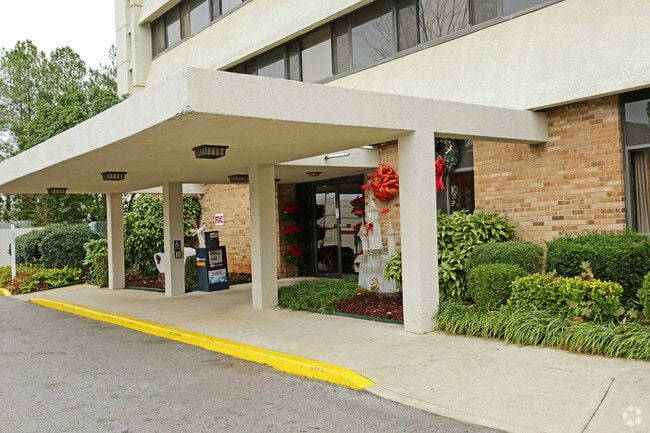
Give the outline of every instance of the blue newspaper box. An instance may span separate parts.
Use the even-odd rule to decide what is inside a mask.
[[[227,289],[229,288],[226,247],[219,244],[218,232],[205,232],[206,247],[196,249],[197,270],[198,276],[199,291],[204,291],[208,292]]]

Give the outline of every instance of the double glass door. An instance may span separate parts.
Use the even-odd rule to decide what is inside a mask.
[[[338,276],[355,273],[354,259],[361,251],[361,245],[356,240],[356,227],[361,221],[361,216],[354,213],[353,206],[350,202],[363,195],[361,187],[363,178],[357,177],[310,184],[309,191],[314,210],[310,223],[312,233],[308,267],[307,271],[313,275]]]

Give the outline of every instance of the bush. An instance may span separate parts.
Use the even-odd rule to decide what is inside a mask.
[[[125,216],[124,222],[125,228],[125,258],[127,267],[144,277],[154,278],[159,274],[153,258],[155,254],[164,250],[163,204],[161,196],[138,195],[133,201],[131,209]],[[185,235],[185,244],[192,243],[194,239],[190,240],[189,233],[191,229],[197,227],[201,210],[197,197],[184,194],[183,199],[184,231]]]
[[[467,278],[467,284],[468,290],[478,309],[485,310],[490,310],[504,305],[510,297],[512,283],[516,278],[526,275],[526,271],[517,265],[502,263],[487,263],[475,267],[469,271]]]
[[[59,286],[80,280],[82,273],[81,269],[65,267],[61,269],[50,269],[42,268],[31,265],[21,265],[17,267],[16,278],[13,282],[11,279],[11,267],[4,267],[0,268],[0,287],[6,288],[14,294],[23,293],[29,293],[35,290]]]
[[[84,243],[84,249],[86,252],[85,258],[83,263],[89,270],[89,275],[90,279],[101,287],[108,286],[108,240],[103,238]]]
[[[613,281],[619,283],[624,289],[623,300],[635,299],[637,290],[642,286],[644,275],[650,272],[650,239],[643,235],[629,232],[624,234],[603,234],[593,233],[577,236],[566,236],[547,243],[546,264],[546,270],[555,271],[560,275],[569,277],[578,276],[582,273],[581,264],[585,261],[589,262],[595,278],[605,281]]]
[[[466,265],[467,272],[470,272],[474,267],[485,264],[498,263],[517,265],[528,274],[538,273],[543,271],[544,257],[544,249],[539,245],[533,243],[520,241],[511,241],[509,242],[490,242],[476,246],[469,255]]]
[[[640,305],[642,306],[644,315],[650,318],[650,272],[644,276],[644,279],[641,288],[637,292],[637,297]]]
[[[16,247],[16,263],[21,264],[31,264],[35,265],[40,263],[41,255],[40,245],[41,245],[45,234],[42,229],[37,229],[19,236],[15,239]]]
[[[190,256],[185,259],[185,279],[186,289],[194,289],[198,287],[198,280],[197,261],[196,256]]]
[[[100,235],[92,231],[87,224],[51,224],[40,230],[36,230],[16,238],[16,253],[17,263],[26,264],[33,264],[48,268],[62,268],[66,267],[83,268],[85,255],[84,244],[92,240],[99,239]]]
[[[437,219],[438,241],[439,282],[441,299],[465,299],[469,297],[466,285],[465,263],[470,252],[478,245],[492,241],[507,241],[514,237],[515,232],[514,226],[506,221],[505,215],[488,212],[478,212],[471,214],[465,211],[455,212],[449,215],[442,214],[439,210]]]
[[[554,277],[537,273],[532,275],[517,278],[512,284],[512,292],[508,303],[517,306],[531,307],[540,310],[546,310],[570,316],[580,316],[590,318],[597,321],[602,321],[612,318],[620,307],[620,299],[623,289],[618,283],[601,281],[596,279],[583,279],[579,277]]]

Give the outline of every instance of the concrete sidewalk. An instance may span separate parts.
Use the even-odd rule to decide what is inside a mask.
[[[498,342],[433,333],[421,335],[407,333],[398,325],[279,309],[256,310],[251,307],[251,285],[242,285],[220,292],[195,292],[179,297],[165,297],[162,293],[134,290],[108,291],[87,284],[14,297],[25,301],[34,298],[56,299],[258,347],[340,366],[358,373],[375,383],[367,391],[385,398],[451,418],[512,432],[549,433],[581,433],[650,432],[650,363],[581,355],[545,348],[519,347]]]

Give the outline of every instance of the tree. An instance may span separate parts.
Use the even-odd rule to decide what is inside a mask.
[[[115,47],[109,51],[109,64],[98,69],[89,68],[76,52],[69,47],[57,48],[51,52],[49,58],[28,40],[19,42],[11,51],[0,50],[0,160],[28,149],[98,114],[118,102],[115,63]],[[0,198],[0,219],[31,220],[36,225],[44,225],[50,222],[84,222],[105,219],[104,196],[96,194],[54,196],[42,195],[26,195],[4,196]]]
[[[147,277],[155,277],[158,273],[154,260],[154,254],[163,251],[164,243],[163,201],[161,196],[139,195],[131,202],[131,209],[124,217],[125,235],[125,255],[128,268],[136,270],[138,274]],[[183,200],[184,230],[186,244],[190,242],[190,230],[198,226],[201,210],[199,201],[196,196],[184,195]]]

